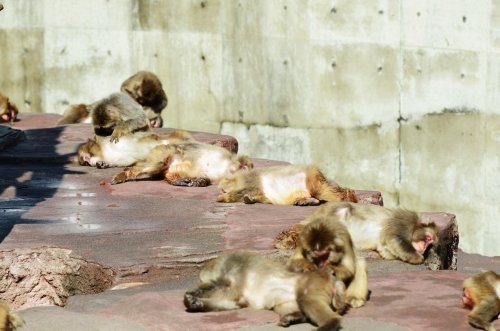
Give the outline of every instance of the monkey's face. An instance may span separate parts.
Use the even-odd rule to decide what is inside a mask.
[[[423,255],[426,251],[428,247],[432,245],[436,245],[438,241],[438,237],[437,235],[438,231],[437,226],[433,223],[426,225],[419,229],[414,232],[412,239],[412,245],[418,253]]]
[[[89,139],[88,141],[80,146],[78,150],[78,162],[80,165],[87,166],[93,166],[92,158],[94,155],[95,150],[100,148],[98,144],[93,140]]]
[[[303,250],[303,254],[306,259],[320,267],[325,267],[329,265],[336,265],[340,263],[345,254],[345,242],[332,231],[323,225],[317,227],[313,227],[302,232],[301,235],[301,241]]]

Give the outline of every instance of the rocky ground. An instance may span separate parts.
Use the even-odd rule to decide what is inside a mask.
[[[26,322],[24,330],[234,330],[276,330],[277,315],[271,312],[246,309],[228,312],[195,314],[185,312],[182,302],[183,292],[196,284],[197,273],[202,262],[228,250],[251,249],[276,259],[284,259],[288,253],[274,251],[271,243],[278,233],[310,214],[316,207],[228,204],[214,202],[218,191],[215,186],[203,188],[173,187],[162,181],[138,181],[112,186],[108,182],[117,169],[98,169],[80,166],[74,162],[75,148],[93,134],[89,124],[55,127],[58,115],[25,115],[10,126],[21,131],[12,131],[6,126],[0,126],[0,237],[0,289],[1,297],[19,310]],[[456,251],[458,236],[453,215],[439,212],[426,215],[439,223],[445,240],[435,258],[442,267],[455,270],[430,271],[425,265],[414,266],[395,261],[384,261],[369,253],[369,285],[372,295],[364,308],[350,310],[343,318],[343,330],[471,330],[466,321],[467,311],[461,307],[461,281],[482,269],[500,270],[500,257],[490,258]],[[237,150],[237,141],[231,137],[194,132],[195,139],[218,144],[232,150]],[[360,191],[357,196],[365,203],[378,203],[382,200],[378,192]],[[256,167],[279,163],[271,160],[255,160]],[[291,326],[291,330],[311,330],[311,324]]]

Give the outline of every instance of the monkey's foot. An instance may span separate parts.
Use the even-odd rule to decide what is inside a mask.
[[[296,312],[291,314],[285,315],[280,317],[280,322],[279,320],[278,326],[287,327],[293,324],[302,323],[306,321],[306,317],[300,312]]]
[[[298,239],[299,239],[300,227],[297,225],[293,225],[287,230],[283,231],[278,234],[273,243],[273,246],[278,249],[293,249],[297,247]]]
[[[257,202],[257,200],[250,196],[246,194],[243,198],[243,202],[246,204],[253,204]]]
[[[184,296],[184,304],[188,312],[197,312],[202,311],[204,310],[204,306],[202,301],[198,298],[190,293],[188,291]]]
[[[304,259],[299,259],[295,260],[291,259],[288,265],[288,269],[294,272],[312,271],[317,269],[318,268],[315,264]]]
[[[359,308],[365,305],[366,301],[365,299],[355,298],[348,298],[347,301],[350,307],[351,306],[353,308]]]
[[[422,264],[424,261],[424,256],[420,254],[410,255],[406,260],[406,262],[413,264]]]
[[[187,178],[180,178],[171,182],[171,184],[177,186],[198,187],[205,187],[209,185],[210,185],[210,181],[208,178],[202,177],[193,178],[189,178],[185,177]]]
[[[111,167],[107,163],[103,161],[98,161],[97,163],[96,161],[96,167],[99,169],[103,169]]]
[[[313,206],[318,205],[320,204],[320,200],[319,200],[312,197],[308,198],[304,198],[298,199],[294,201],[293,205],[298,206]]]
[[[111,181],[111,185],[119,184],[125,182],[127,179],[126,173],[125,172],[121,172],[113,177]]]

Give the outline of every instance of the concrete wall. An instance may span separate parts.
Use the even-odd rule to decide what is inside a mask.
[[[500,245],[496,243],[500,233],[500,106],[500,5],[499,1],[451,0],[381,0],[377,1],[345,0],[330,1],[316,0],[219,0],[3,0],[5,8],[0,14],[0,90],[9,95],[24,112],[62,112],[68,103],[93,101],[117,90],[124,79],[137,70],[148,69],[158,73],[169,95],[169,105],[164,115],[166,126],[235,135],[239,140],[241,152],[254,156],[320,165],[327,175],[345,186],[383,191],[386,206],[398,205],[419,210],[452,212],[458,215],[462,250],[490,255],[500,255]]]

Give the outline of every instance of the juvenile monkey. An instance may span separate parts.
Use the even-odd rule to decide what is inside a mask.
[[[160,79],[153,73],[149,71],[139,71],[124,81],[121,86],[121,91],[127,93],[139,103],[144,109],[150,122],[151,127],[163,127],[163,121],[161,115],[162,110],[167,106],[168,101],[167,96],[162,86]]]
[[[273,310],[281,317],[278,325],[286,327],[294,323],[304,322],[308,320],[319,326],[318,330],[336,330],[340,329],[341,314],[344,308],[344,295],[345,287],[343,283],[335,280],[329,272],[319,270],[310,272],[296,273],[288,271],[285,266],[273,261],[268,260],[252,252],[225,253],[218,258],[208,262],[200,272],[200,284],[196,289],[186,292],[184,298],[184,304],[188,312],[204,312],[230,310],[248,307],[259,309]]]
[[[24,320],[20,317],[20,315],[12,311],[11,310],[9,306],[4,302],[0,302],[0,331],[13,331],[24,324]]]
[[[330,185],[319,169],[315,166],[285,165],[254,169],[248,172],[239,172],[233,175],[230,175],[221,180],[219,186],[223,193],[217,197],[217,202],[243,202],[249,204],[259,202],[273,204],[306,206],[307,205],[317,205],[324,201],[357,201],[355,194],[352,190],[347,189]]]
[[[16,121],[18,113],[18,110],[15,104],[10,101],[8,97],[0,93],[0,123],[3,122],[12,122]]]
[[[138,163],[134,167],[127,168],[113,177],[111,184],[117,184],[140,177],[144,178],[163,177],[170,185],[183,186],[194,186],[198,187],[207,186],[213,182],[217,182],[223,177],[241,170],[247,170],[253,167],[253,164],[249,157],[236,155],[224,148],[218,146],[195,142],[164,145],[157,146],[151,150],[146,160]]]
[[[367,265],[365,260],[357,257],[351,237],[346,226],[342,223],[338,221],[329,219],[327,215],[314,213],[307,219],[307,223],[300,231],[297,248],[288,263],[288,267],[293,271],[314,270],[318,268],[325,268],[331,271],[337,280],[341,281],[347,286],[346,295],[346,301],[350,306],[355,308],[363,306],[367,300],[368,292]]]
[[[59,125],[71,124],[76,123],[91,123],[90,111],[92,106],[85,104],[74,104],[69,106],[64,112],[63,117],[56,123]]]
[[[462,300],[465,307],[472,310],[468,315],[468,320],[470,325],[476,328],[491,331],[495,331],[495,327],[490,322],[496,318],[500,318],[500,275],[492,271],[484,271],[474,276],[466,279],[463,284],[463,293]]]
[[[342,222],[347,226],[356,247],[363,250],[376,250],[385,259],[399,259],[410,264],[420,264],[424,262],[424,256],[429,246],[437,244],[439,230],[434,222],[424,223],[416,212],[402,209],[391,209],[371,204],[356,204],[344,202],[340,203],[332,202],[320,207],[312,214],[316,217],[322,217],[333,222],[338,221]],[[314,218],[308,218],[295,226],[285,234],[280,234],[275,243],[275,247],[284,248],[288,245],[293,245],[298,231]]]
[[[78,160],[79,164],[101,168],[129,166],[146,159],[153,148],[162,144],[169,144],[195,141],[187,131],[177,130],[169,134],[160,134],[149,131],[125,135],[116,143],[111,142],[107,137],[103,137],[97,136],[80,145],[78,149]]]
[[[137,102],[127,94],[121,92],[119,93],[114,93],[93,105],[91,112],[91,116],[95,134],[98,136],[111,136],[110,141],[117,143],[122,136],[139,131],[150,131],[149,122],[145,113]]]

